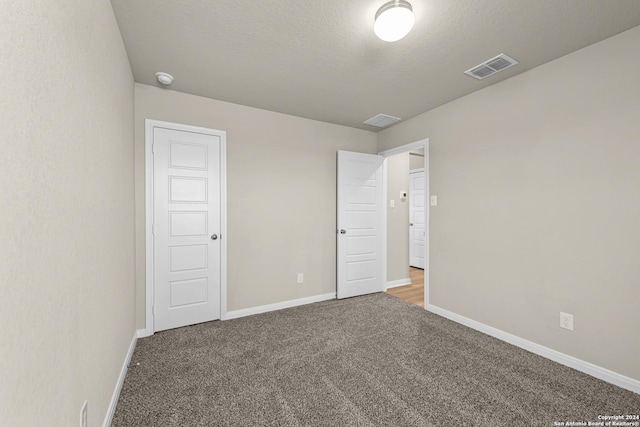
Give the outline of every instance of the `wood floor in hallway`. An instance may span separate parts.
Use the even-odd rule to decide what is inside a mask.
[[[388,289],[386,292],[391,295],[413,304],[424,307],[424,270],[418,268],[410,267],[410,274],[411,284],[409,285],[401,286]]]

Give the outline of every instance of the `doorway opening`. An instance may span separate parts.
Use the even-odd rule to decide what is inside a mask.
[[[418,306],[427,307],[429,299],[429,204],[429,159],[428,138],[378,153],[387,159],[385,179],[387,224],[384,237],[387,256],[386,262],[387,272],[385,292]]]
[[[424,270],[416,267],[409,267],[410,284],[387,288],[386,293],[410,303],[424,308]]]

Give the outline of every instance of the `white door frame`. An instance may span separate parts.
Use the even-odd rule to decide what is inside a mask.
[[[424,308],[427,309],[429,305],[429,273],[430,269],[429,258],[430,235],[429,224],[430,199],[429,180],[429,139],[427,138],[377,153],[377,154],[387,157],[408,152],[414,150],[424,148],[425,194],[425,226],[426,236],[425,240],[424,269]],[[384,226],[383,233],[384,248],[387,248],[387,230]],[[383,183],[385,190],[387,186],[387,177],[385,173],[383,177]],[[387,264],[386,253],[383,261]]]
[[[146,289],[145,320],[146,326],[144,336],[154,335],[153,303],[154,299],[154,245],[152,228],[154,215],[153,184],[154,178],[152,145],[153,141],[153,127],[159,127],[174,130],[199,133],[209,135],[221,136],[220,141],[220,194],[221,210],[220,215],[221,227],[220,231],[221,239],[221,256],[220,309],[221,321],[227,317],[227,219],[226,162],[226,133],[222,131],[200,127],[155,120],[145,119],[145,227],[146,257],[145,264],[146,278],[145,285]]]

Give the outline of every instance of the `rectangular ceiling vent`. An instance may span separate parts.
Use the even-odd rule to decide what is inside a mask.
[[[481,80],[498,72],[506,69],[517,64],[517,61],[504,54],[501,54],[476,66],[466,71],[464,73],[477,79]]]
[[[401,120],[400,118],[388,115],[383,114],[379,114],[363,122],[365,124],[382,128],[386,127]]]

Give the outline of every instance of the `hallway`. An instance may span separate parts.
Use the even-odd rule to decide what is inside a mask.
[[[424,307],[424,270],[418,268],[410,267],[410,274],[411,284],[388,289],[386,292],[391,295],[413,304]]]

